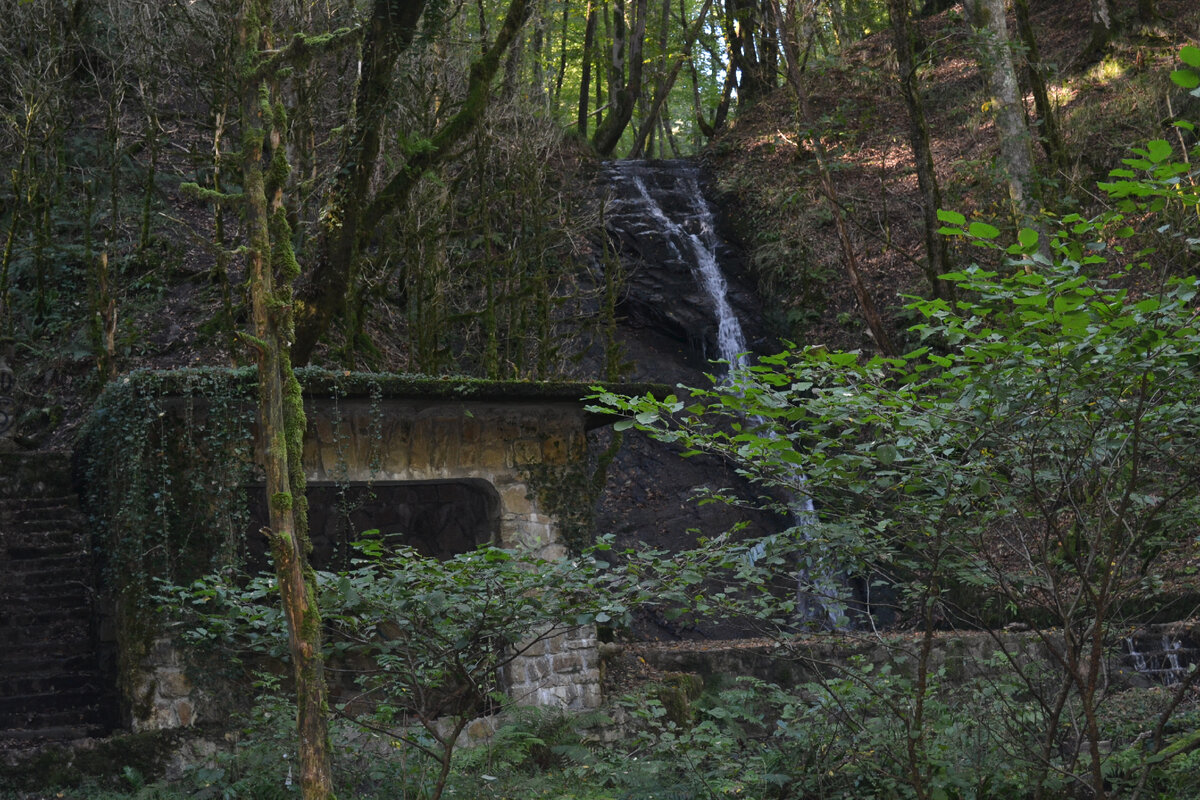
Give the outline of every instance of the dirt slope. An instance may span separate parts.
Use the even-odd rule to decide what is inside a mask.
[[[777,308],[770,320],[780,334],[799,342],[868,351],[871,347],[845,274],[831,211],[819,189],[814,162],[798,131],[796,104],[789,90],[780,90],[747,112],[711,147],[707,159],[734,227],[749,250],[762,290]],[[1179,47],[1200,37],[1200,6],[1189,0],[1159,1],[1160,22],[1143,26],[1128,16],[1103,61],[1085,64],[1077,59],[1086,41],[1090,18],[1088,0],[1032,0],[1032,20],[1043,61],[1053,69],[1048,81],[1073,160],[1067,171],[1048,174],[1043,152],[1034,148],[1043,172],[1043,199],[1052,210],[1079,204],[1082,213],[1096,211],[1095,183],[1126,156],[1129,147],[1168,135],[1170,110],[1199,115],[1181,107],[1186,96],[1168,81]],[[890,31],[882,31],[854,45],[835,61],[809,65],[811,100],[836,171],[835,177],[869,289],[902,343],[906,323],[902,309],[904,295],[926,294],[928,286],[918,264],[924,255],[917,180],[907,136],[907,116],[898,85]],[[1002,223],[1005,188],[992,163],[998,151],[994,124],[983,107],[987,97],[958,7],[918,23],[928,47],[926,64],[919,71],[944,207]],[[978,252],[952,251],[955,263],[964,264]]]

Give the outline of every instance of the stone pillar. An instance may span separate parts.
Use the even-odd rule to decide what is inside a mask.
[[[501,678],[509,696],[518,704],[581,710],[599,707],[602,701],[599,653],[595,627],[590,625],[574,628],[539,639],[527,647],[502,670]]]
[[[12,438],[15,432],[17,409],[15,399],[15,376],[8,360],[13,357],[14,350],[10,340],[0,340],[0,452],[15,450],[16,446]]]

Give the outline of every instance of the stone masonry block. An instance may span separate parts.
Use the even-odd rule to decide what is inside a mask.
[[[506,512],[522,515],[527,515],[533,511],[533,507],[528,495],[528,488],[522,483],[517,483],[501,489],[500,493],[502,509]]]
[[[542,453],[542,459],[544,463],[552,465],[561,465],[567,463],[567,444],[563,437],[555,435],[549,437],[543,442]]]
[[[192,683],[182,671],[174,669],[165,669],[158,672],[157,676],[160,694],[164,697],[171,698],[187,697],[192,691]]]
[[[514,466],[521,466],[539,463],[542,459],[541,449],[538,442],[534,439],[530,439],[526,438],[517,440],[512,443],[512,462]]]
[[[570,674],[580,672],[584,666],[583,658],[577,653],[554,655],[551,662],[553,671],[555,674]]]

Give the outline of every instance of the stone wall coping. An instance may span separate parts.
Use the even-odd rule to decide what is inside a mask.
[[[570,404],[576,407],[583,407],[599,388],[623,395],[641,395],[650,393],[662,398],[674,390],[665,384],[641,383],[602,383],[598,381],[557,381],[487,380],[458,375],[434,376],[411,373],[375,373],[331,370],[305,366],[295,371],[307,399],[369,399],[375,396],[387,401],[452,401],[520,405]],[[168,401],[188,397],[215,384],[227,384],[230,391],[251,397],[255,387],[255,367],[239,368],[188,368],[172,370],[136,370],[119,377],[110,383],[105,393],[127,391],[133,388],[151,391]],[[586,428],[602,427],[616,420],[615,416],[587,413]],[[97,406],[104,406],[103,395]]]

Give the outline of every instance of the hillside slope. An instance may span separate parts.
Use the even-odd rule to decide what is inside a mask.
[[[748,249],[777,332],[793,341],[850,349],[872,349],[846,275],[830,206],[822,195],[811,151],[799,133],[797,104],[791,92],[782,88],[741,116],[706,156],[732,224]],[[1101,62],[1080,63],[1090,18],[1087,0],[1035,0],[1029,5],[1043,63],[1052,67],[1047,80],[1072,159],[1067,171],[1050,172],[1041,148],[1036,148],[1044,206],[1053,213],[1094,214],[1103,206],[1094,186],[1134,147],[1151,139],[1177,136],[1168,123],[1174,113],[1198,118],[1195,102],[1168,80],[1179,48],[1200,38],[1200,6],[1186,0],[1165,0],[1157,5],[1162,18],[1151,26],[1128,19]],[[890,31],[882,31],[850,47],[838,60],[809,64],[810,99],[833,164],[831,168],[869,290],[900,342],[904,342],[904,296],[930,293],[920,265],[924,256],[920,200]],[[999,144],[967,29],[958,7],[919,22],[921,36],[929,45],[919,74],[943,206],[1006,227],[1006,190],[995,162]],[[979,257],[979,251],[959,245],[951,251],[952,263],[962,266]],[[1032,96],[1026,95],[1027,114],[1033,114]]]

